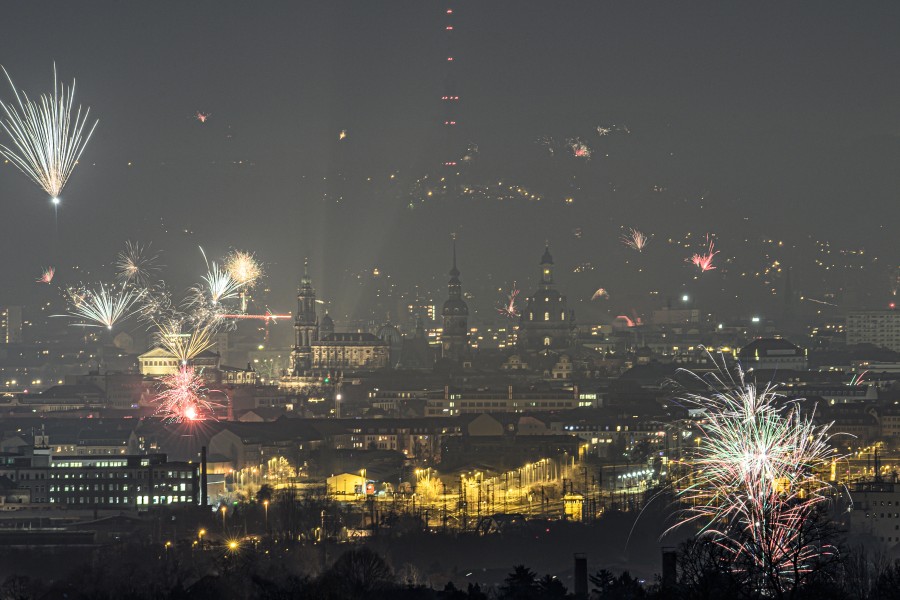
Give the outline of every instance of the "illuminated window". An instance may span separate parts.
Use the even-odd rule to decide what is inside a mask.
[[[550,319],[550,314],[549,312],[545,312],[544,315],[544,321],[549,321]]]
[[[551,338],[549,337],[545,337],[544,340],[544,346],[545,346],[549,347],[551,344]]]
[[[561,315],[560,319],[563,320],[565,320],[565,312],[563,311],[560,313]]]

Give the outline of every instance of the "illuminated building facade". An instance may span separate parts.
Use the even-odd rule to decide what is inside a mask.
[[[157,346],[140,355],[138,358],[141,375],[148,377],[157,377],[175,374],[179,371],[181,363],[178,357],[162,347]],[[198,370],[218,370],[220,366],[220,357],[218,353],[206,350],[191,360],[191,364]]]
[[[22,343],[22,333],[23,327],[22,306],[5,306],[0,308],[0,343],[7,344],[13,344]]]
[[[900,311],[894,310],[871,310],[869,311],[852,311],[847,314],[846,325],[846,338],[847,345],[869,344],[895,351],[900,351]]]
[[[388,344],[381,339],[370,333],[333,333],[311,344],[311,368],[315,370],[322,369],[381,369],[389,366],[389,353]]]
[[[193,506],[198,504],[199,490],[199,473],[197,464],[181,462],[168,462],[165,454],[145,456],[94,457],[54,457],[49,468],[49,500],[51,504],[65,505],[71,508],[129,509],[145,510],[151,506],[163,505],[174,506]]]

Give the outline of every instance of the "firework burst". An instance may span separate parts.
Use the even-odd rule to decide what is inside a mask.
[[[224,263],[224,267],[228,274],[237,284],[246,288],[252,288],[263,274],[263,269],[252,253],[236,250],[227,256]]]
[[[188,364],[198,355],[214,346],[216,342],[215,337],[216,329],[210,324],[203,324],[185,331],[185,322],[180,319],[171,319],[161,323],[157,322],[156,342],[184,365]]]
[[[150,245],[144,246],[135,242],[127,241],[125,250],[119,253],[116,263],[117,273],[117,279],[121,282],[127,282],[145,285],[153,272],[157,270],[156,261],[158,253],[150,253]]]
[[[689,523],[700,524],[701,532],[738,559],[776,578],[793,569],[804,569],[822,548],[811,545],[803,534],[803,528],[826,497],[822,494],[829,485],[817,477],[837,457],[830,443],[829,425],[817,425],[814,421],[815,409],[803,412],[800,401],[788,401],[770,385],[761,389],[746,380],[740,366],[733,376],[722,360],[709,356],[719,366],[719,373],[702,376],[687,372],[692,381],[702,387],[700,392],[686,394],[682,399],[688,406],[703,413],[699,443],[690,453],[692,472],[678,483],[680,499],[688,506],[676,527]]]
[[[567,140],[566,144],[573,156],[577,158],[582,158],[586,160],[591,159],[592,151],[588,145],[578,138],[577,138]]]
[[[54,93],[41,95],[38,101],[33,101],[23,92],[17,91],[8,72],[4,70],[16,99],[15,104],[0,102],[6,117],[0,124],[12,140],[11,146],[0,145],[0,153],[52,197],[54,204],[58,203],[58,198],[87,144],[98,122],[85,132],[90,110],[85,110],[83,114],[80,105],[73,117],[75,83],[69,88],[57,82],[56,68],[54,64]]]
[[[609,299],[609,294],[607,290],[603,288],[598,288],[592,296],[591,301],[596,300],[600,298],[604,298]]]
[[[207,305],[214,308],[222,302],[238,297],[243,284],[233,278],[227,269],[221,267],[214,261],[207,261],[207,274],[202,277],[204,284],[193,287],[192,296],[192,304],[201,307]],[[205,260],[207,255],[200,248]]]
[[[191,422],[215,419],[215,409],[221,405],[210,399],[211,391],[205,387],[205,383],[201,375],[191,366],[181,365],[176,373],[162,377],[159,382],[161,390],[156,397],[157,408],[156,415],[170,422]]]
[[[514,281],[513,288],[509,294],[506,302],[497,307],[498,313],[502,316],[512,319],[518,318],[520,316],[520,312],[516,304],[517,297],[521,291],[517,289]]]
[[[145,322],[154,323],[174,319],[177,315],[177,311],[173,303],[171,292],[169,291],[164,282],[161,281],[145,288],[139,315],[139,319]]]
[[[70,303],[69,315],[89,322],[77,325],[88,327],[104,327],[111,331],[115,324],[138,312],[140,308],[135,308],[144,294],[143,290],[138,290],[124,286],[116,287],[112,286],[106,287],[102,283],[94,290],[77,290],[69,293]]]
[[[42,270],[41,277],[36,280],[36,282],[41,283],[50,284],[52,281],[55,274],[55,269],[51,266]]]
[[[621,239],[624,244],[629,247],[640,252],[644,249],[649,241],[648,237],[640,231],[630,227],[627,232],[622,235]]]
[[[707,235],[708,250],[703,254],[694,254],[690,257],[686,259],[686,262],[690,262],[700,269],[701,272],[706,272],[717,268],[712,264],[714,257],[720,252],[715,250],[714,249],[714,241],[709,239],[709,236]]]

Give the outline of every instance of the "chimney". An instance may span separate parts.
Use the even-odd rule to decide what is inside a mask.
[[[665,589],[673,587],[676,583],[677,579],[677,553],[675,549],[671,548],[662,548],[662,587]]]
[[[587,563],[586,556],[582,553],[576,553],[574,556],[574,596],[576,600],[586,600],[588,596],[588,586]]]

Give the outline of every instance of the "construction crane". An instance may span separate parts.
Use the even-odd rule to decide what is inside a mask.
[[[223,315],[223,318],[239,320],[263,320],[265,323],[265,333],[264,340],[267,345],[269,339],[269,323],[271,322],[275,323],[279,319],[292,319],[292,314],[274,314],[268,308],[264,314],[257,315],[249,314],[229,314]]]

